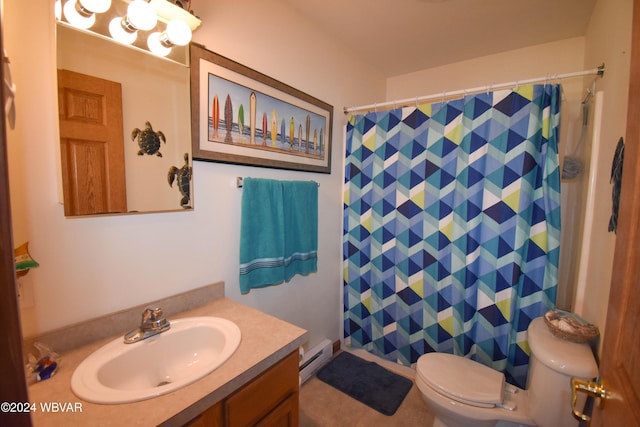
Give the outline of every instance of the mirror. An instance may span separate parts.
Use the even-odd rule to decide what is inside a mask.
[[[190,75],[189,67],[169,59],[162,58],[58,22],[57,27],[57,65],[59,76],[58,94],[59,98],[62,185],[66,216],[183,211],[193,208],[193,197],[191,173],[190,98]],[[121,95],[121,123],[112,128],[111,124],[119,122],[111,117],[111,107],[106,107],[88,91],[92,84],[72,88],[85,79],[95,78],[119,84]],[[96,134],[103,128],[110,134],[117,130],[116,144],[122,144],[120,157],[104,157],[107,150],[89,140],[102,138]],[[110,168],[114,166],[124,169],[122,183],[110,184],[110,190],[95,177],[116,175]],[[125,201],[116,207],[96,208],[102,200],[110,200],[120,198]],[[104,117],[108,120],[84,131],[78,131],[75,125],[84,126]],[[63,84],[60,70],[73,71]],[[88,184],[77,182],[85,175],[89,175]],[[77,119],[75,124],[69,125],[69,117]],[[62,86],[71,85],[71,89]]]

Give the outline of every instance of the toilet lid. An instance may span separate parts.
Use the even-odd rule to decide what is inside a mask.
[[[450,398],[470,405],[482,407],[493,407],[498,404],[502,403],[503,389],[505,380],[503,374],[486,366],[467,358],[445,353],[428,353],[418,359],[416,371],[422,380],[432,388]]]

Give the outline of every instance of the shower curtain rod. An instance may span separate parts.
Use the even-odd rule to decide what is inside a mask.
[[[517,87],[522,84],[529,84],[538,82],[564,79],[589,75],[594,75],[603,76],[605,70],[604,63],[598,68],[576,72],[548,76],[530,79],[478,87],[435,94],[386,102],[353,107],[344,107],[343,111],[345,115],[352,112],[366,110],[376,109],[380,107],[394,106],[394,107],[412,104],[422,101],[437,99],[443,99],[447,97],[454,97],[467,94],[511,87]]]

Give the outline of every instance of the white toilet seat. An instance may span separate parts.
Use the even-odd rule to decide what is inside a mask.
[[[505,384],[505,379],[503,374],[470,359],[445,353],[428,353],[418,359],[416,370],[417,376],[427,385],[441,394],[451,399],[468,405],[485,408],[491,408],[502,404]]]
[[[483,375],[485,366],[460,356],[446,355],[444,359],[448,365],[449,359],[456,358],[467,361],[461,362],[451,361],[456,367],[458,363],[474,364],[463,369],[457,370],[440,365],[441,362],[435,362],[436,369],[427,361],[425,371],[425,362],[418,361],[416,368],[416,385],[429,406],[434,413],[440,425],[451,426],[485,427],[494,426],[498,421],[509,422],[521,426],[535,426],[529,415],[528,394],[526,390],[521,390],[509,385],[512,389],[516,389],[517,393],[507,392],[509,405],[503,405],[501,398],[495,399],[495,390],[497,383],[501,388],[506,387],[502,373],[498,373],[498,380],[493,372],[489,373],[486,381]],[[472,393],[464,393],[467,399],[453,395],[448,384],[446,393],[442,387],[433,387],[433,381],[427,379],[425,373],[437,372],[442,376],[451,375],[467,386],[474,385],[471,389],[483,388],[494,390],[489,396],[494,396],[488,398],[468,397],[476,395]],[[498,403],[490,403],[498,399]],[[512,409],[506,408],[512,405]]]
[[[458,356],[429,353],[421,356],[417,361],[415,382],[425,401],[439,422],[452,427],[495,427],[497,422],[542,427],[577,426],[578,422],[567,409],[570,405],[570,377],[589,379],[597,375],[597,366],[589,345],[568,342],[554,336],[544,322],[543,316],[532,320],[527,330],[528,343],[531,351],[528,369],[527,389],[521,389],[506,383],[502,374],[476,362]]]

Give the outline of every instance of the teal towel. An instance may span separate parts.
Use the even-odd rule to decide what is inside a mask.
[[[289,281],[296,273],[305,275],[317,271],[318,194],[316,182],[306,181],[283,181],[249,178],[245,178],[243,185],[240,245],[240,289],[243,294],[248,293],[251,288],[258,288]]]

